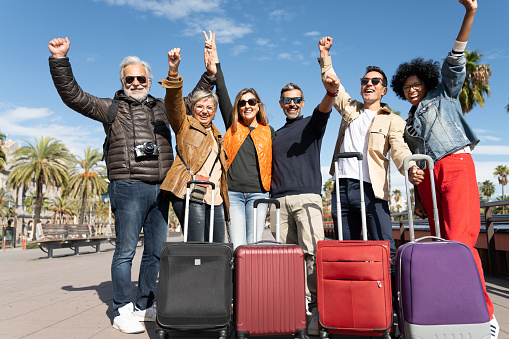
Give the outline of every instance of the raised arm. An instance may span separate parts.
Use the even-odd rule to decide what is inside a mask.
[[[461,27],[455,42],[454,43],[452,50],[444,61],[441,72],[442,72],[442,79],[441,84],[444,95],[453,98],[458,98],[466,76],[466,70],[464,52],[470,33],[477,8],[477,0],[458,0],[465,7],[466,13],[465,13]]]
[[[186,108],[184,103],[182,91],[183,83],[182,77],[178,75],[178,70],[181,59],[181,53],[180,48],[175,48],[168,52],[168,62],[169,68],[168,77],[162,81],[162,86],[166,88],[166,94],[164,99],[165,107],[169,122],[176,135],[179,131],[186,117]]]
[[[108,107],[111,103],[111,99],[104,99],[98,98],[83,91],[74,77],[70,63],[67,54],[70,48],[70,40],[67,38],[56,38],[50,41],[48,46],[51,56],[49,59],[50,72],[55,86],[63,102],[71,109],[85,116],[106,124]]]
[[[460,42],[467,42],[469,37],[474,18],[477,8],[477,0],[459,0],[460,3],[465,7],[466,11],[461,27],[456,40]]]
[[[206,64],[215,65],[216,73],[216,93],[218,97],[219,102],[219,108],[224,121],[226,130],[231,126],[232,105],[225,82],[220,63],[219,62],[216,43],[215,42],[215,35],[209,30],[209,37],[206,32],[203,32],[205,38],[205,56]]]

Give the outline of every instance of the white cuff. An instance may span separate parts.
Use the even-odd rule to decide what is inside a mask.
[[[452,49],[453,53],[458,54],[459,54],[463,53],[466,47],[468,41],[463,42],[459,41],[456,40],[454,44]]]

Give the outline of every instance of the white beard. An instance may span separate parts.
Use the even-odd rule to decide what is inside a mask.
[[[149,92],[149,88],[148,87],[144,87],[140,85],[141,86],[133,86],[132,85],[130,89],[127,89],[124,85],[123,88],[124,92],[127,96],[132,98],[140,102],[144,102],[147,97]],[[135,89],[143,89],[143,91],[139,92],[138,91],[134,92],[132,91]]]

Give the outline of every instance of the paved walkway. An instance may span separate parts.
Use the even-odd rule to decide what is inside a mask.
[[[81,255],[73,256],[70,249],[54,249],[54,259],[46,259],[46,254],[37,249],[24,251],[17,248],[0,252],[0,328],[0,338],[156,338],[153,323],[145,323],[148,329],[144,334],[128,335],[113,329],[111,325],[112,311],[111,306],[112,296],[110,276],[110,268],[113,252],[113,246],[103,246],[101,253],[94,253],[92,248],[88,249],[84,247],[80,249]],[[495,306],[495,313],[501,326],[500,339],[509,339],[509,279],[493,278],[487,278],[488,289]],[[133,265],[132,285],[134,292],[138,273],[141,251],[137,252]],[[208,336],[195,334],[188,336],[172,336],[172,338],[195,338]],[[181,237],[169,237],[169,241],[179,241]],[[270,238],[270,232],[266,231],[264,239]]]

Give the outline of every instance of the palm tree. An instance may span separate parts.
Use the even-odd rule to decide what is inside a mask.
[[[330,214],[331,209],[330,208],[331,202],[332,192],[334,185],[334,181],[332,177],[331,176],[324,184],[322,188],[324,192],[323,199],[322,199],[324,214]]]
[[[504,186],[507,185],[507,181],[509,173],[509,167],[504,165],[500,165],[495,168],[494,175],[498,176],[498,182],[501,184],[502,188],[502,198],[503,200],[505,196],[504,193]],[[505,209],[503,206],[503,213],[505,213]]]
[[[12,203],[12,199],[9,195],[7,190],[3,188],[0,188],[0,216],[3,220],[3,218],[7,218],[12,215],[14,214],[14,206]]]
[[[68,175],[66,162],[73,158],[63,143],[60,141],[50,137],[41,137],[38,141],[36,137],[34,146],[26,140],[22,140],[29,144],[20,148],[13,153],[14,159],[11,172],[8,178],[11,187],[17,188],[21,186],[28,187],[33,180],[36,186],[36,197],[34,207],[34,224],[37,225],[40,221],[40,217],[42,206],[43,190],[45,185],[60,186],[67,182]]]
[[[400,199],[401,199],[402,195],[400,190],[397,189],[393,191],[394,200],[397,205]]]
[[[491,93],[489,82],[491,74],[491,66],[488,64],[480,64],[483,55],[476,50],[474,51],[465,50],[465,56],[467,61],[466,68],[466,77],[459,97],[464,117],[477,103],[481,107],[483,107],[485,102],[485,95],[489,97]]]
[[[0,148],[0,171],[5,167],[6,159],[6,155],[4,151],[3,151],[1,147]],[[2,145],[4,140],[5,140],[6,135],[0,132],[0,146]]]
[[[26,196],[24,203],[25,210],[29,213],[33,213],[35,210],[35,203],[37,199],[37,194],[34,190],[29,194],[31,195]],[[49,209],[50,203],[50,202],[46,195],[43,193],[41,201],[42,201],[41,205],[43,210],[44,209]]]
[[[50,204],[49,209],[54,212],[51,218],[51,223],[58,223],[63,224],[64,222],[69,224],[72,223],[72,217],[77,215],[76,208],[76,203],[70,199],[65,194],[61,194],[60,196],[53,198]]]
[[[76,163],[78,168],[72,176],[70,182],[69,186],[71,189],[71,196],[81,197],[81,208],[79,218],[79,223],[83,225],[85,216],[86,202],[90,195],[99,195],[107,191],[107,183],[104,177],[104,166],[99,164],[102,160],[102,153],[100,153],[98,149],[92,149],[89,145],[85,151],[83,159],[78,157]]]
[[[494,183],[489,180],[485,180],[481,185],[481,193],[485,196],[487,197],[487,202],[491,201],[491,197],[495,192],[495,187]]]

